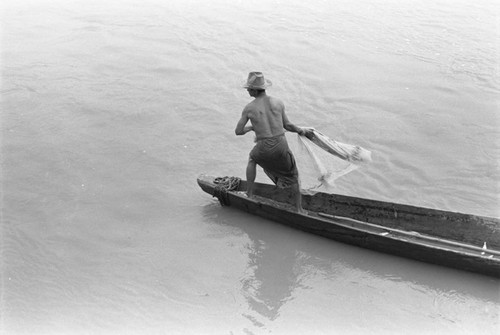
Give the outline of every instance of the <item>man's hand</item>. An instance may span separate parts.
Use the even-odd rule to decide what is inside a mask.
[[[313,128],[309,128],[303,127],[300,132],[299,135],[304,136],[311,140],[314,138],[314,130]]]

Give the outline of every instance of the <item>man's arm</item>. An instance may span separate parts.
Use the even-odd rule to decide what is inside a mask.
[[[249,119],[248,117],[248,113],[245,108],[242,113],[242,115],[236,126],[235,130],[235,134],[238,135],[243,135],[250,131],[253,131],[253,127],[252,125],[246,126],[247,123]]]
[[[289,130],[287,131],[295,132],[302,136],[305,136],[311,140],[314,135],[313,130],[309,128],[302,128],[297,126],[290,122],[285,112],[283,107],[282,111],[283,115],[283,125],[284,129]]]
[[[298,133],[299,135],[303,135],[305,134],[305,130],[300,127],[297,126],[290,122],[283,108],[282,112],[283,124],[284,129],[285,129],[292,132]]]

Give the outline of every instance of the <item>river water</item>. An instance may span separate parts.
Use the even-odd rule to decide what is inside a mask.
[[[262,71],[274,84],[268,93],[283,100],[292,123],[313,127],[341,142],[360,145],[372,151],[373,162],[337,180],[337,193],[454,211],[500,217],[500,174],[499,69],[500,11],[497,1],[326,0],[252,1],[207,0],[37,1],[4,1],[1,8],[1,131],[2,193],[0,330],[8,334],[498,334],[500,328],[500,280],[381,254],[310,235],[225,207],[199,189],[195,178],[200,174],[244,176],[247,156],[254,143],[251,135],[235,137],[234,128],[244,105],[251,100],[240,87],[249,71]],[[267,181],[260,170],[258,180]]]

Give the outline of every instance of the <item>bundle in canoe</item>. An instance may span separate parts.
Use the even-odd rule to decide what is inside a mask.
[[[233,177],[234,182],[230,190],[221,186],[221,179],[211,176],[201,175],[197,181],[202,190],[211,195],[218,197],[221,203],[304,231],[342,242],[377,251],[426,262],[487,275],[500,278],[500,219],[419,207],[334,194],[318,193],[311,195],[303,195],[303,206],[307,214],[298,213],[294,210],[292,197],[289,191],[267,184],[255,183],[254,197],[248,198],[245,193],[247,183]]]

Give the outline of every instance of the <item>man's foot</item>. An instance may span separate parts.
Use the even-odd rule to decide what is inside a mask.
[[[253,190],[247,190],[247,192],[246,193],[248,198],[253,198]]]

